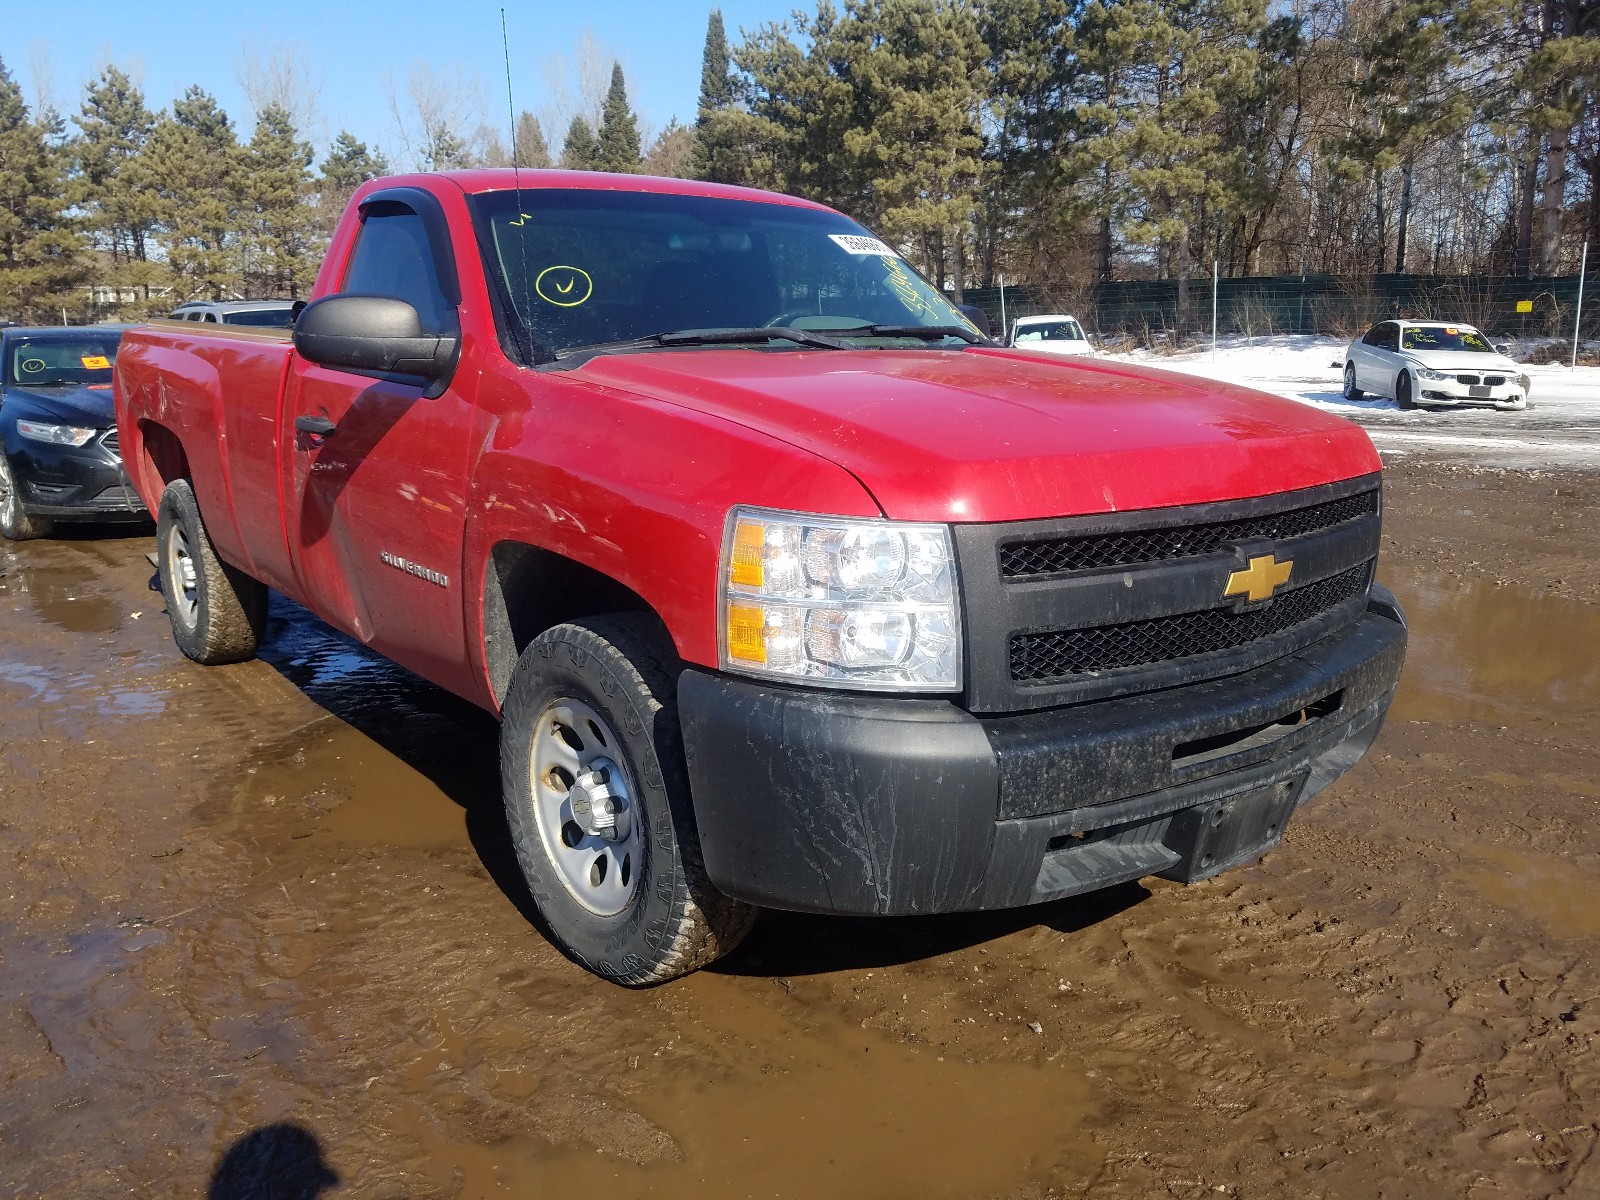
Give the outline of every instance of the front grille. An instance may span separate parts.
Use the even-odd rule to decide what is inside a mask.
[[[1289,632],[1365,592],[1370,581],[1370,566],[1365,563],[1336,575],[1281,593],[1266,606],[1240,611],[1223,608],[1090,628],[1013,635],[1010,644],[1010,673],[1019,684],[1059,680],[1158,663],[1169,663],[1199,655],[1239,649]]]
[[[976,713],[1014,713],[1166,689],[1254,669],[1358,622],[1379,549],[1381,498],[1378,476],[1370,475],[1296,491],[1179,507],[952,527],[967,634],[965,705]],[[1294,563],[1289,584],[1267,602],[1241,606],[1225,596],[1231,575],[1269,551],[1277,561]]]
[[[1480,376],[1475,374],[1459,374],[1455,377],[1460,384],[1470,386],[1476,386],[1480,384]]]
[[[1506,377],[1501,375],[1489,375],[1484,377],[1483,381],[1485,385],[1492,386],[1502,386],[1506,381]]]
[[[1378,513],[1379,493],[1374,489],[1320,503],[1275,513],[1177,528],[1151,529],[1099,535],[1011,542],[1000,547],[1001,575],[1006,580],[1028,579],[1071,572],[1167,561],[1215,553],[1240,542],[1261,539],[1277,540],[1319,532]]]
[[[107,431],[100,439],[102,445],[112,452],[120,457],[120,444],[118,428],[114,427]]]

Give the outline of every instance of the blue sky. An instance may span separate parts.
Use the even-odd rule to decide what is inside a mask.
[[[499,0],[394,0],[380,5],[339,2],[151,4],[9,0],[0,28],[0,55],[32,105],[41,79],[69,118],[81,104],[83,85],[110,61],[139,78],[152,111],[167,105],[191,83],[212,92],[246,138],[254,120],[240,74],[269,51],[287,52],[317,87],[316,116],[309,131],[319,148],[342,127],[389,151],[397,166],[406,165],[389,98],[393,92],[405,109],[412,65],[421,61],[434,78],[477,100],[475,116],[503,131],[507,121]],[[640,0],[556,4],[504,1],[511,51],[512,81],[517,107],[540,113],[563,112],[548,84],[550,59],[560,54],[571,69],[584,31],[622,62],[633,103],[649,129],[659,130],[674,115],[682,122],[693,120],[709,3],[650,3]],[[730,42],[738,42],[738,29],[785,18],[797,4],[788,0],[721,0]],[[557,146],[565,129],[545,133]]]

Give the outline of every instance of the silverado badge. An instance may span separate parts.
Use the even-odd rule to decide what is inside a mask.
[[[1277,588],[1288,582],[1293,564],[1292,560],[1278,562],[1274,553],[1249,558],[1246,568],[1229,574],[1223,597],[1243,596],[1250,602],[1264,601],[1270,598]]]

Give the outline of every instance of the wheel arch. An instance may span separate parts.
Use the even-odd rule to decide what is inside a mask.
[[[179,436],[165,425],[148,418],[138,422],[139,442],[139,462],[146,489],[156,504],[167,486],[179,479],[191,479],[191,469],[187,453]]]
[[[482,610],[482,647],[489,684],[496,704],[503,702],[519,655],[536,636],[553,626],[576,619],[616,612],[635,612],[648,615],[660,624],[667,646],[673,645],[661,615],[641,596],[625,584],[580,561],[527,542],[503,539],[492,547],[485,564]]]

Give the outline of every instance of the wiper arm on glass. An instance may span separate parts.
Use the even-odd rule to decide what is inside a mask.
[[[577,355],[656,347],[733,344],[782,340],[810,347],[834,350],[848,350],[852,348],[848,344],[815,332],[784,326],[734,329],[689,329],[656,333],[639,338],[611,342],[565,347],[556,352],[558,358],[563,359]]]
[[[905,337],[931,341],[946,338],[955,338],[974,345],[986,344],[989,340],[963,326],[946,325],[942,326],[869,324],[843,331],[849,336]]]

